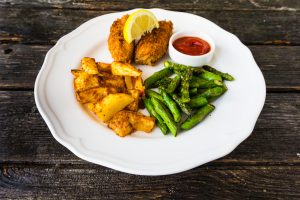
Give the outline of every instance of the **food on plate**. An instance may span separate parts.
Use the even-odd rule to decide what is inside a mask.
[[[174,117],[174,121],[177,122],[179,122],[181,119],[181,113],[179,109],[179,108],[174,100],[168,95],[166,91],[163,90],[165,89],[161,89],[161,94],[163,98],[163,102],[168,108],[171,112],[171,113]]]
[[[133,86],[133,89],[137,90],[141,93],[142,97],[144,95],[145,87],[143,83],[143,81],[141,77],[140,76],[138,77],[134,76],[136,77],[131,77],[132,82]]]
[[[182,78],[181,79],[181,86],[180,90],[181,96],[181,101],[184,103],[186,103],[190,101],[189,88],[189,83],[192,76],[192,72],[191,68],[188,68],[182,72],[181,73]]]
[[[91,75],[85,72],[80,70],[81,71],[76,70],[72,70],[73,75],[76,77],[74,81],[74,87],[76,91],[80,91],[87,90],[93,88],[101,86],[97,75]]]
[[[156,118],[157,122],[157,126],[159,127],[163,134],[167,134],[168,132],[168,128],[165,123],[163,119],[160,116],[155,110],[153,105],[150,99],[144,99],[144,103],[146,108],[152,117]]]
[[[181,78],[180,75],[176,75],[170,82],[166,87],[166,92],[169,93],[169,94],[174,92],[177,87],[180,83],[181,82]]]
[[[134,111],[138,111],[139,107],[139,103],[141,100],[141,96],[140,91],[132,89],[129,89],[128,92],[133,98],[135,100],[127,106],[127,110]]]
[[[108,40],[108,44],[109,50],[114,60],[127,63],[131,63],[133,58],[134,52],[134,42],[132,42],[128,43],[124,38],[123,31],[125,23],[129,16],[130,15],[124,15],[123,17],[114,21],[112,25],[111,24],[110,32]]]
[[[234,77],[227,73],[225,73],[221,72],[210,66],[206,65],[204,65],[203,68],[208,71],[220,76],[225,80],[231,81],[234,80]]]
[[[150,98],[152,103],[154,107],[154,109],[157,113],[161,117],[172,134],[175,136],[177,135],[177,125],[175,121],[174,122],[173,117],[169,111],[164,105],[162,101],[161,103],[158,99],[151,97],[153,98]]]
[[[115,61],[111,64],[111,71],[113,75],[126,76],[140,76],[142,75],[142,71],[136,68],[132,65],[128,63],[124,63]]]
[[[157,121],[157,125],[165,136],[170,131],[175,137],[180,130],[188,130],[192,128],[202,121],[209,114],[216,108],[210,103],[212,102],[221,96],[228,90],[223,80],[235,80],[230,74],[221,72],[210,66],[196,67],[191,67],[180,64],[174,63],[170,61],[166,61],[164,64],[165,68],[157,72],[156,72],[145,80],[146,92],[145,90],[146,98],[143,100],[146,108],[152,117],[154,117]],[[159,93],[151,89],[152,88],[158,88]],[[173,78],[169,77],[174,74]]]
[[[158,21],[153,13],[147,10],[141,9],[136,11],[129,15],[125,15],[120,19],[118,19],[111,25],[109,38],[108,41],[109,50],[115,62],[116,61],[123,62],[123,64],[127,63],[131,63],[133,59],[138,64],[149,65],[153,65],[160,59],[164,56],[167,50],[170,37],[172,36],[173,25],[171,21]],[[135,41],[137,41],[137,45],[135,46]]]
[[[103,122],[107,122],[108,121],[118,112],[122,110],[127,106],[134,101],[134,99],[131,95],[123,93],[118,93],[114,94],[110,94],[104,97],[96,106],[97,110],[96,114]]]
[[[133,41],[138,39],[147,32],[151,32],[153,28],[158,28],[159,24],[154,14],[150,11],[143,9],[141,9],[136,11],[131,14],[130,15],[125,24],[123,32],[124,34],[124,38],[129,44]]]
[[[84,71],[89,74],[97,74],[99,73],[97,63],[96,63],[94,58],[85,57],[81,60],[81,64],[83,71]]]
[[[143,131],[148,133],[151,132],[155,125],[155,120],[153,117],[149,117],[142,114],[138,112],[127,111],[123,110],[115,114],[108,124],[108,127],[115,131],[117,135],[123,137],[130,134],[135,130]]]
[[[102,62],[97,62],[97,67],[99,72],[104,72],[111,73],[111,64]]]
[[[167,51],[168,47],[169,40],[172,34],[173,26],[172,22],[170,21],[159,21],[159,28],[156,28],[142,36],[137,45],[135,51],[134,59],[137,64],[150,65],[154,65],[158,60],[164,56]]]
[[[208,114],[212,112],[215,108],[213,105],[209,104],[207,104],[198,110],[192,115],[184,121],[181,125],[181,129],[186,130],[188,130],[192,128],[204,119]]]
[[[189,55],[195,56],[199,55],[203,55],[209,52],[211,48],[208,42],[198,37],[184,36],[186,37],[181,37],[175,40],[172,44],[173,45],[175,49],[182,53]]]
[[[215,45],[214,41],[210,36],[205,33],[199,31],[195,31],[181,30],[183,31],[178,31],[172,35],[169,42],[170,44],[168,48],[168,52],[171,59],[175,62],[183,64],[194,67],[198,67],[210,62],[213,57],[215,50]]]
[[[144,92],[144,87],[142,77],[141,79],[142,72],[134,67],[134,66],[127,63],[115,62],[111,64],[101,62],[97,62],[92,58],[84,57],[81,61],[81,65],[80,69],[75,69],[71,70],[74,77],[74,87],[77,100],[86,106],[86,108],[96,115],[102,122],[106,123],[120,136],[124,136],[129,134],[136,130],[151,132],[155,125],[155,118],[144,115],[138,112]],[[120,119],[129,119],[129,121],[121,122]],[[130,127],[125,127],[126,124]]]
[[[182,130],[189,130],[205,119],[208,114],[212,112],[215,108],[211,103],[222,95],[228,90],[223,80],[231,81],[235,79],[230,74],[222,72],[210,66],[206,65],[199,67],[192,67],[168,61],[164,62],[164,69],[154,73],[143,82],[142,77],[142,71],[131,64],[134,59],[136,64],[153,65],[164,56],[168,48],[168,44],[173,30],[173,25],[171,21],[157,21],[156,17],[149,11],[141,9],[129,15],[124,15],[122,18],[115,20],[111,26],[108,41],[109,50],[114,60],[112,63],[96,62],[94,58],[86,57],[82,58],[80,69],[71,70],[74,77],[74,87],[77,100],[84,105],[119,136],[123,137],[128,135],[136,130],[147,132],[151,132],[156,124],[165,136],[169,131],[174,137]],[[208,53],[211,48],[210,44],[201,38],[193,37],[182,37],[175,40],[172,44],[176,50],[189,55],[202,55]],[[145,106],[151,116],[146,116],[137,111]],[[157,88],[158,90],[153,90],[150,88]],[[136,46],[133,45],[137,42]]]
[[[163,78],[168,77],[173,74],[173,70],[170,68],[165,68],[161,70],[157,72],[156,72],[146,79],[144,82],[146,88],[150,88],[158,81],[163,80]]]
[[[111,89],[115,89],[118,92],[125,92],[126,90],[125,82],[123,77],[121,76],[114,75],[109,73],[102,73],[102,74],[98,76],[98,78],[100,82],[100,84]]]
[[[109,88],[105,87],[97,87],[89,89],[83,91],[79,91],[75,94],[77,94],[77,100],[81,103],[85,104],[86,103],[95,103],[100,99],[101,99],[107,95],[108,95],[109,91]]]

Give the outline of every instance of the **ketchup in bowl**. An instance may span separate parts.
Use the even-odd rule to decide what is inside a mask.
[[[186,37],[181,37],[175,40],[173,43],[174,48],[180,52],[187,55],[196,56],[203,55],[209,52],[211,48],[208,42],[200,38],[196,37],[184,36]]]

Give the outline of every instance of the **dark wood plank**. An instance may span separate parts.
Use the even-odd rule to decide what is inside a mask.
[[[111,11],[79,10],[66,9],[27,9],[7,8],[1,9],[0,16],[0,43],[20,43],[43,44],[53,44],[61,37],[77,27],[84,22],[94,17],[104,14],[113,12]],[[300,12],[295,12],[283,11],[281,12],[275,11],[194,11],[188,11],[204,17],[214,22],[229,31],[235,34],[246,44],[299,44],[300,30],[300,20],[298,20],[300,16]]]
[[[138,176],[121,173],[102,167],[90,164],[84,165],[18,165],[4,165],[0,166],[0,198],[19,199],[23,199],[27,198],[34,199],[107,199],[287,199],[291,200],[300,198],[300,166],[249,167],[216,167],[204,166],[175,175],[154,177]]]
[[[251,136],[229,155],[212,163],[214,165],[257,165],[300,164],[300,151],[299,147],[300,135],[300,93],[269,93],[262,113]],[[1,132],[0,137],[0,162],[11,162],[60,163],[87,163],[75,156],[54,139],[40,116],[36,108],[32,91],[0,91],[0,128]]]
[[[145,8],[161,8],[173,10],[257,10],[296,11],[300,10],[300,5],[299,1],[289,0],[266,1],[258,0],[239,0],[241,1],[229,0],[225,1],[213,0],[209,1],[205,0],[200,0],[196,1],[192,0],[188,0],[184,1],[180,0],[174,0],[171,2],[166,0],[148,1],[147,0],[135,1],[126,0],[120,1],[116,0],[106,1],[102,0],[100,1],[70,0],[48,1],[36,1],[16,0],[12,0],[8,1],[0,1],[0,7],[11,7],[9,6],[24,8],[60,8],[67,9],[65,8],[80,9],[103,10],[127,10],[131,9],[144,7]]]
[[[2,44],[0,47],[0,65],[2,68],[0,71],[0,88],[5,89],[32,89],[34,85],[34,81],[41,66],[46,53],[50,48],[51,46],[32,45]],[[273,46],[249,46],[258,64],[262,70],[266,80],[268,90],[280,90],[287,91],[296,90],[300,91],[300,68],[299,64],[300,60],[299,56],[300,52],[300,46]]]

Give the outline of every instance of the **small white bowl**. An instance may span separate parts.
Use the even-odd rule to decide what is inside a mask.
[[[191,31],[182,31],[174,33],[171,37],[169,41],[169,54],[172,60],[177,63],[195,67],[202,66],[209,63],[211,60],[213,56],[215,49],[215,44],[212,38],[208,35],[202,32],[196,31]],[[173,43],[176,39],[183,37],[189,37],[187,36],[194,37],[198,37],[208,42],[210,46],[210,50],[207,54],[192,56],[194,55],[188,55],[180,52],[174,48]]]

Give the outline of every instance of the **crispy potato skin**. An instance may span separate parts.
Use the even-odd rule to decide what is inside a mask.
[[[126,109],[132,111],[138,111],[139,107],[140,97],[140,92],[137,90],[128,90],[128,92],[134,99],[135,100],[124,109]]]
[[[133,89],[140,91],[141,96],[144,96],[145,87],[144,87],[142,78],[140,77],[133,77],[132,76],[131,81],[132,79]]]
[[[132,65],[128,63],[126,63],[114,61],[111,65],[111,70],[113,75],[128,76],[140,76],[142,75],[142,71],[141,70],[136,68]]]
[[[81,61],[81,65],[83,70],[87,73],[90,74],[97,74],[99,73],[97,65],[94,58],[84,57]]]
[[[87,72],[81,71],[82,72],[76,71],[76,75],[74,81],[74,87],[76,92],[81,91],[87,90],[95,87],[99,87],[100,86],[100,82],[97,75],[92,75],[85,73]]]
[[[101,72],[111,73],[111,64],[102,62],[98,62],[96,63],[97,65],[98,70],[101,74]]]
[[[154,29],[149,33],[147,33],[143,36],[141,38],[136,47],[135,54],[135,61],[137,64],[150,65],[154,65],[158,60],[164,56],[167,51],[169,40],[172,34],[173,26],[172,22],[170,21],[159,21],[159,28]]]
[[[100,102],[96,104],[96,108],[97,112],[95,113],[99,118],[100,120],[104,122],[108,122],[116,113],[122,110],[127,106],[134,101],[134,98],[130,95],[122,93],[116,93],[114,94],[110,94],[103,98]]]
[[[137,112],[131,112],[129,117],[129,121],[131,125],[132,125],[135,130],[142,131],[149,133],[151,132],[155,125],[155,119],[152,117],[146,116],[141,113]]]
[[[123,17],[113,22],[110,29],[110,34],[108,40],[108,44],[109,50],[114,60],[129,63],[131,63],[133,59],[134,49],[134,42],[131,42],[130,44],[125,41],[123,34],[123,30],[125,23],[129,16],[130,15],[124,15]]]
[[[155,125],[155,119],[151,117],[146,116],[138,112],[126,111],[123,110],[115,114],[113,118],[109,121],[108,126],[110,128],[116,132],[116,134],[122,137],[126,136],[130,134],[135,130],[138,130],[143,131],[148,133],[151,132]]]
[[[99,78],[101,82],[102,85],[106,87],[112,87],[116,88],[119,92],[124,92],[126,90],[126,86],[124,78],[121,76],[113,75],[105,73],[107,74],[104,74],[103,72],[103,76],[100,76]]]
[[[96,87],[98,88],[93,88],[86,90],[78,92],[77,93],[77,100],[82,103],[84,104],[87,103],[95,103],[99,101],[103,98],[108,95],[109,89],[104,87]]]
[[[110,128],[118,135],[122,137],[124,137],[130,134],[134,131],[134,129],[131,125],[129,121],[129,116],[127,112],[125,111],[121,111],[116,114],[115,114],[113,118],[109,121],[108,126]]]

